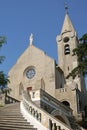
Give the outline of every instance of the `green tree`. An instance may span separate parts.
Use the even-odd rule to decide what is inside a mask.
[[[0,72],[0,88],[2,91],[5,87],[6,89],[7,84],[9,81],[7,75],[3,73],[5,72],[1,71]],[[6,37],[2,36],[0,36],[0,49],[5,42],[6,44]],[[4,60],[6,58],[4,56],[0,56],[0,63],[1,65]]]
[[[76,55],[77,55],[78,59],[78,66],[76,67],[70,72],[66,78],[69,78],[70,76],[74,79],[77,75],[83,75],[83,76],[87,75],[87,34],[85,34],[79,39],[79,43],[77,47],[78,48],[73,49],[73,56]]]

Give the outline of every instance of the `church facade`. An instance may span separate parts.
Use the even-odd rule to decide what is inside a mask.
[[[47,94],[47,95],[51,95],[49,97],[54,100],[57,100],[62,104],[72,111],[73,114],[77,121],[78,120],[82,120],[83,116],[85,117],[87,116],[85,110],[87,107],[86,101],[87,97],[85,85],[85,82],[83,76],[78,76],[74,79],[70,78],[66,80],[66,77],[72,69],[78,65],[78,57],[76,56],[72,56],[72,50],[77,47],[79,43],[77,35],[72,23],[69,17],[68,13],[66,13],[61,33],[56,38],[57,45],[58,51],[58,66],[55,61],[55,60],[48,56],[45,52],[38,48],[33,44],[33,36],[31,33],[30,39],[30,43],[28,47],[18,59],[15,65],[10,69],[9,74],[8,73],[10,82],[8,86],[10,87],[12,91],[11,90],[10,96],[16,99],[21,101],[22,99],[22,91],[24,90],[28,92],[32,100],[32,101],[36,101],[38,105],[38,103],[40,96],[39,90],[41,90],[49,94]],[[46,94],[45,93],[45,96],[46,98]],[[63,107],[62,105],[61,110]]]

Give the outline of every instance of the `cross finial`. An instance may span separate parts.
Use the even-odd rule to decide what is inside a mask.
[[[66,14],[68,14],[68,6],[65,2],[65,6]]]
[[[34,44],[33,43],[33,35],[32,32],[29,38],[30,42],[30,45]]]

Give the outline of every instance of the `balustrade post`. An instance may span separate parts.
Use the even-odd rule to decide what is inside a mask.
[[[61,127],[59,126],[57,126],[57,130],[61,130]]]
[[[39,112],[35,111],[35,118],[38,119],[38,113]]]
[[[52,130],[56,130],[56,123],[52,123]]]
[[[32,107],[30,105],[29,109],[31,115],[32,113]]]
[[[35,111],[33,107],[32,111],[32,115],[35,116]]]
[[[28,106],[28,113],[29,111],[29,104]]]
[[[28,111],[28,104],[26,107]]]
[[[49,130],[52,130],[52,121],[53,120],[49,119]]]
[[[41,113],[38,113],[38,119],[41,123]]]

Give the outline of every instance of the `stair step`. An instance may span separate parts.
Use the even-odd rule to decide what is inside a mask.
[[[13,127],[15,128],[10,127],[6,127],[2,126],[4,127],[0,127],[0,130],[37,130],[37,128],[17,128]]]
[[[11,123],[7,123],[9,122],[1,123],[0,121],[0,126],[2,127],[3,126],[7,127],[11,127],[15,128],[13,127],[18,128],[26,128],[24,127],[29,128],[33,128],[33,125],[27,124],[20,124],[22,123],[15,125],[17,124]]]
[[[10,112],[20,111],[20,109],[16,109],[10,108],[12,109],[8,109],[4,108],[6,109],[0,110],[0,111],[4,112],[7,111],[12,110]],[[6,111],[4,111],[4,110],[5,110]]]
[[[5,114],[10,115],[8,114],[13,114],[18,115],[16,114],[21,114],[21,112],[19,111],[15,112],[17,111],[11,112],[11,110],[7,111],[2,111],[4,112],[0,111],[0,114],[4,114],[5,116]]]
[[[0,116],[0,118],[4,119],[5,118],[11,118],[14,119],[12,118],[17,119],[25,119],[21,116]]]
[[[10,108],[12,109],[6,109],[0,110],[0,111],[5,112],[9,112],[7,111],[13,112],[14,112],[18,111],[19,113],[20,109],[16,109]],[[10,110],[11,110],[12,111],[10,111]]]
[[[24,124],[22,123],[27,124],[31,124],[25,120],[18,120],[20,121],[14,120],[0,120],[0,123],[5,122],[14,123],[19,124],[17,123],[21,123]]]
[[[12,116],[10,115],[17,116],[22,116],[22,114],[20,113],[0,113],[0,116]]]
[[[21,115],[1,115],[0,113],[0,117],[4,117],[2,118],[7,117],[9,117],[7,118],[11,117],[14,118],[12,117],[17,118],[15,117],[23,118],[23,116]]]
[[[33,124],[32,126],[29,122],[28,123],[26,119],[24,119],[24,118],[20,112],[20,104],[19,103],[15,103],[15,104],[6,105],[6,106],[0,109],[0,130],[36,130],[38,129],[34,128]]]
[[[15,128],[20,129],[33,129],[36,130],[32,127],[34,126],[27,126],[29,125],[25,126],[23,126],[19,125],[21,126],[17,125],[12,125],[4,124],[6,125],[0,124],[0,128],[8,128],[15,129],[13,128],[17,129]]]
[[[20,118],[7,118],[9,117],[5,118],[1,118],[0,116],[0,121],[3,120],[15,120],[20,121],[18,120],[22,121],[25,120],[26,122],[26,119]]]

